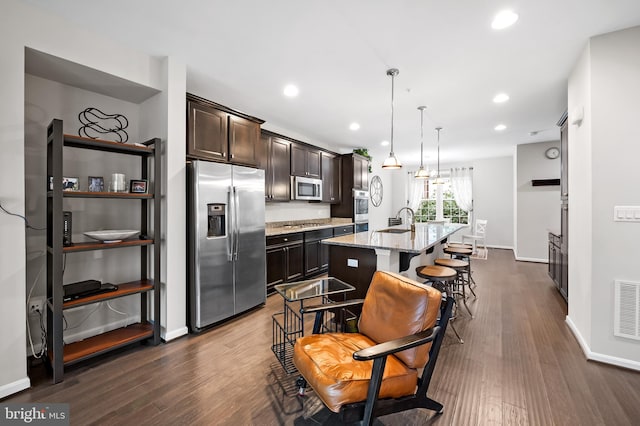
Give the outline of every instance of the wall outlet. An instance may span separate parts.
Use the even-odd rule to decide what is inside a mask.
[[[28,314],[31,315],[37,315],[39,310],[40,314],[44,314],[44,305],[45,299],[42,297],[32,297],[28,305]]]

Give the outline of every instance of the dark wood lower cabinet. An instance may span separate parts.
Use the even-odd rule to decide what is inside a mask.
[[[566,301],[568,298],[568,270],[567,255],[562,252],[561,245],[562,237],[553,233],[549,233],[549,255],[548,272],[550,277],[554,282],[557,288]]]
[[[274,292],[273,287],[278,284],[296,280],[304,276],[304,254],[303,233],[290,234],[268,237],[266,242],[267,286],[267,295]]]
[[[328,253],[320,240],[333,237],[333,229],[322,229],[320,230],[309,231],[305,232],[305,276],[310,277],[327,271],[328,265]]]

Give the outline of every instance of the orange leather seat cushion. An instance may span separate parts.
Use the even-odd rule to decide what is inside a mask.
[[[297,369],[315,391],[327,407],[334,412],[339,412],[342,405],[366,400],[368,387],[371,376],[373,361],[357,361],[353,359],[353,353],[359,350],[370,347],[377,344],[364,335],[356,333],[332,333],[306,336],[298,339],[294,347],[294,355],[293,360]],[[387,359],[383,376],[383,380],[379,394],[379,398],[396,398],[414,393],[417,385],[417,370],[408,367],[391,354]]]

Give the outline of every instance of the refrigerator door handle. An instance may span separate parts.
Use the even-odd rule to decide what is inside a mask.
[[[232,187],[229,187],[227,194],[227,206],[228,212],[227,212],[229,220],[227,224],[227,236],[226,240],[227,252],[227,257],[229,262],[233,261],[234,234],[233,214],[234,210],[232,204],[232,194],[231,196]]]
[[[239,232],[239,220],[238,216],[239,204],[239,195],[236,187],[234,185],[233,189],[234,197],[234,231],[235,229],[234,236],[234,260],[238,261]]]

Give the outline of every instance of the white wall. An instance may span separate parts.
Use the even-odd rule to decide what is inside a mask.
[[[569,79],[569,275],[569,314],[567,320],[589,358],[637,369],[640,369],[640,341],[613,336],[614,315],[613,286],[615,279],[640,281],[640,273],[637,266],[637,256],[624,254],[639,252],[634,244],[640,237],[640,225],[636,223],[613,222],[614,205],[640,205],[640,193],[636,187],[640,177],[637,160],[640,156],[640,147],[637,142],[640,137],[637,119],[640,114],[640,106],[637,101],[640,96],[640,57],[637,53],[637,47],[640,43],[640,26],[630,29],[594,37],[577,63]],[[584,118],[581,125],[571,125],[575,112],[584,108]]]
[[[548,262],[548,231],[560,232],[560,186],[532,186],[531,181],[535,179],[560,179],[560,158],[554,159],[547,159],[544,152],[551,147],[560,148],[560,141],[543,142],[518,145],[516,151],[516,232],[515,255],[517,260]]]
[[[77,134],[79,126],[78,113],[91,105],[107,113],[120,113],[127,117],[130,124],[126,130],[132,140],[138,140],[139,105],[62,84],[30,75],[25,75],[25,210],[27,219],[35,226],[44,228],[46,224],[46,166],[47,147],[46,142],[47,126],[53,118],[63,119],[63,133]],[[63,202],[63,209],[73,211],[72,242],[90,241],[82,232],[99,229],[140,229],[140,219],[137,206],[122,200],[111,202],[106,209],[104,203],[65,198]],[[139,274],[139,264],[128,261],[134,249],[99,252],[86,252],[67,257],[64,278],[65,283],[91,279],[97,279],[103,282],[124,282],[136,279]],[[68,329],[65,335],[65,342],[71,342],[139,320],[139,294],[137,296],[117,299],[109,303],[113,308],[129,314],[125,317],[110,310],[106,304],[86,306],[65,311]],[[94,151],[65,149],[65,176],[79,177],[80,190],[88,190],[88,176],[102,176],[108,186],[110,174],[116,172],[124,173],[127,179],[140,179],[139,159]],[[46,230],[28,230],[27,235],[27,294],[32,291],[32,297],[46,297]],[[34,341],[39,342],[41,333],[38,317],[30,316],[30,328]],[[116,140],[110,135],[104,135],[106,139]]]
[[[513,157],[498,157],[494,158],[472,160],[463,164],[449,164],[441,165],[441,170],[446,170],[455,167],[473,167],[473,193],[475,218],[488,220],[486,242],[488,246],[499,248],[513,249],[514,243],[513,227],[514,223],[514,199],[513,190],[514,180]],[[392,177],[393,190],[392,203],[390,212],[393,216],[401,206],[406,205],[406,196],[407,174],[416,172],[407,168],[397,172]],[[470,228],[463,228],[451,237],[453,241],[460,241],[462,234],[469,233]]]
[[[0,91],[4,99],[0,105],[0,145],[4,148],[0,160],[0,201],[5,208],[19,214],[25,214],[25,77],[25,46],[111,74],[135,83],[160,90],[168,85],[162,81],[162,68],[159,60],[98,37],[36,8],[13,0],[5,0],[0,18]],[[26,369],[25,333],[26,305],[26,238],[24,224],[16,217],[0,214],[0,233],[3,237],[0,241],[0,286],[3,290],[3,296],[0,300],[0,334],[3,338],[0,342],[0,398],[29,386]],[[177,138],[173,143],[184,145],[184,132],[178,135],[174,126],[171,131]],[[171,261],[184,262],[184,254],[180,253]],[[179,121],[184,122],[183,108]],[[175,120],[175,110],[169,118]],[[181,233],[184,239],[184,229]]]
[[[371,162],[372,171],[369,175],[369,179],[370,183],[373,176],[379,176],[381,179],[383,187],[383,197],[380,206],[376,207],[370,202],[369,205],[369,230],[375,230],[385,228],[388,224],[388,217],[394,216],[397,210],[393,210],[394,201],[393,180],[397,173],[397,171],[382,169],[382,161],[374,161]]]

